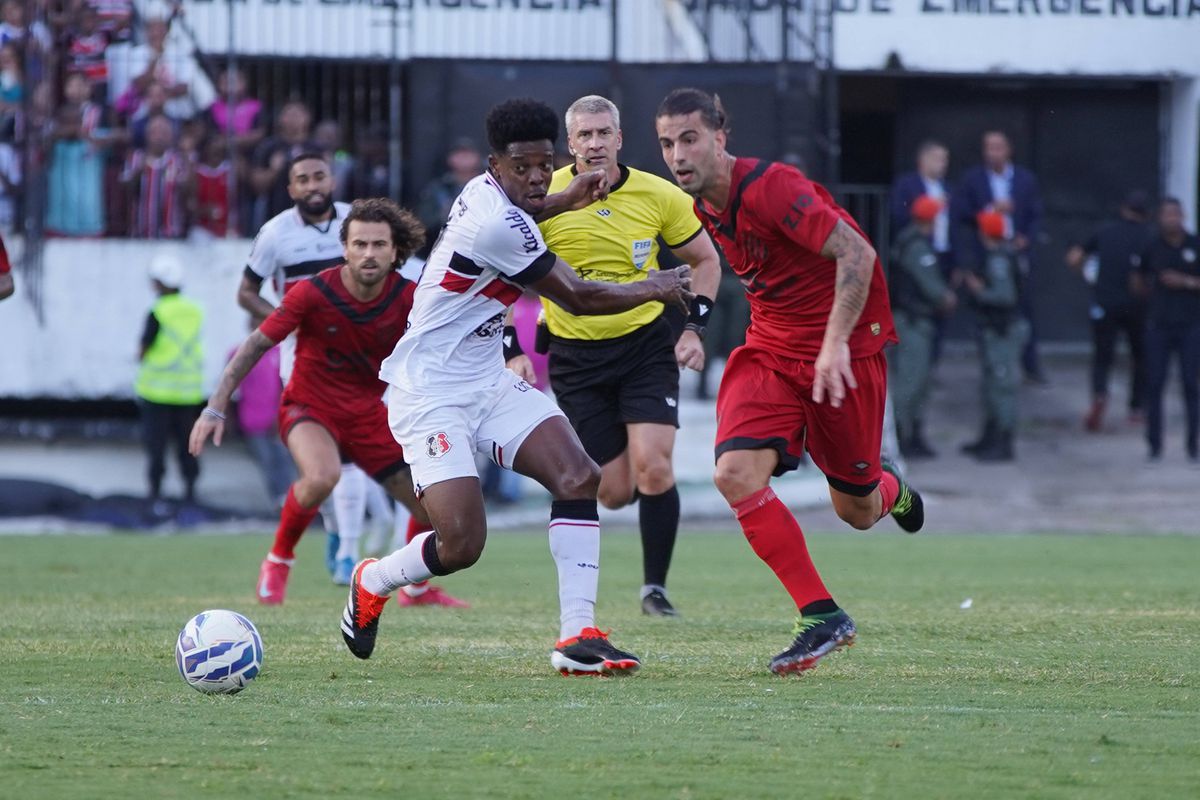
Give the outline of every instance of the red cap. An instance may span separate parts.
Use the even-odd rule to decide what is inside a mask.
[[[919,221],[928,222],[933,220],[940,212],[943,207],[943,203],[938,199],[928,195],[921,195],[914,200],[910,207],[910,212],[913,219]]]
[[[998,212],[990,211],[983,211],[976,215],[977,222],[980,232],[987,237],[995,239],[1004,239],[1006,226],[1004,216]]]

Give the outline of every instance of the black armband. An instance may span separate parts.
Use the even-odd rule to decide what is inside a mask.
[[[505,362],[524,354],[523,350],[520,343],[515,326],[511,325],[505,325],[502,332],[503,355]]]
[[[714,303],[713,299],[700,295],[696,295],[691,302],[690,312],[684,329],[695,332],[703,340]]]

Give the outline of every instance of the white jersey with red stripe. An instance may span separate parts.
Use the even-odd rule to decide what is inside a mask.
[[[549,274],[557,257],[547,248],[533,218],[512,204],[495,178],[486,173],[470,180],[454,203],[445,226],[427,262],[418,285],[408,328],[380,369],[379,378],[406,391],[425,394],[488,388],[496,383],[498,373],[505,371],[501,341],[504,313],[521,295],[524,287]]]

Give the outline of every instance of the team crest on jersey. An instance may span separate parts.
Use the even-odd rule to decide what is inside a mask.
[[[638,270],[643,269],[652,252],[653,243],[653,239],[641,239],[632,241],[632,260],[634,265]]]
[[[870,325],[870,330],[872,335],[878,336],[881,332],[881,324],[877,322],[872,322]]]
[[[426,441],[427,449],[427,455],[432,458],[440,458],[450,451],[452,446],[447,436],[444,432],[439,432],[428,437]]]

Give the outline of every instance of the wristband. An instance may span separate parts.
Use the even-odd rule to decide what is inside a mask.
[[[515,326],[511,325],[505,325],[502,333],[503,355],[505,362],[524,354],[523,350],[520,343]]]
[[[696,295],[691,302],[690,313],[684,329],[695,332],[703,340],[707,325],[714,303],[713,299],[700,295]]]
[[[202,414],[207,415],[222,421],[226,421],[226,415],[216,410],[209,406],[205,406],[202,411]]]

